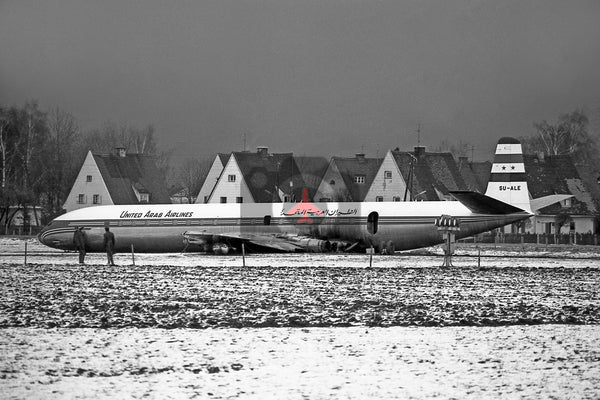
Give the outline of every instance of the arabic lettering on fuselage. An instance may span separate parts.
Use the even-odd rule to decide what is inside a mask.
[[[324,209],[319,213],[315,211],[305,210],[298,210],[292,213],[289,213],[283,210],[281,211],[281,215],[289,216],[293,216],[297,215],[302,216],[309,215],[314,216],[319,215],[331,217],[334,216],[343,216],[358,215],[358,209],[348,209],[344,211],[339,209],[334,209],[330,210],[328,209]]]
[[[146,213],[140,212],[129,212],[127,209],[120,214],[120,219],[132,219],[155,218],[189,218],[193,216],[193,212],[179,212],[168,210],[166,213],[160,212],[147,211]]]

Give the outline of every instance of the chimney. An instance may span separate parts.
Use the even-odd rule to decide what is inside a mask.
[[[257,154],[264,155],[262,156],[267,156],[268,154],[268,147],[264,146],[257,146]]]
[[[362,163],[365,162],[365,154],[363,153],[356,153],[355,155],[357,160]]]
[[[116,147],[116,155],[119,157],[124,158],[126,155],[126,151],[125,147]]]
[[[417,159],[424,155],[425,153],[426,147],[424,146],[415,146],[414,149],[414,154]]]

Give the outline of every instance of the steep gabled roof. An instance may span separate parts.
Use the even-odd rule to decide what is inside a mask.
[[[570,155],[552,155],[541,158],[536,155],[524,155],[525,170],[527,171],[527,182],[531,197],[536,198],[554,194],[571,194],[575,196],[569,208],[563,208],[559,203],[543,208],[540,212],[548,214],[553,214],[564,212],[579,215],[590,215],[600,210],[598,192],[591,178],[581,174]]]
[[[294,159],[299,172],[300,173],[306,189],[307,189],[308,199],[312,201],[316,192],[327,169],[330,161],[323,157],[301,156],[294,156]]]
[[[170,199],[167,187],[161,174],[156,165],[153,157],[147,155],[135,154],[128,154],[123,157],[113,155],[93,154],[93,156],[114,204],[138,204],[139,202],[134,191],[134,186],[139,192],[146,193],[150,193],[150,198],[149,202],[155,204],[166,204],[170,203]]]
[[[223,167],[226,165],[229,159],[230,155],[229,153],[218,153],[217,155],[219,158]]]
[[[419,199],[432,201],[441,200],[448,195],[449,191],[458,190],[467,190],[468,188],[451,153],[440,153],[422,152],[417,158],[413,152],[409,153],[405,152],[393,151],[391,152],[406,182],[410,187],[410,168],[411,160],[415,157],[412,188],[412,196],[420,194]]]
[[[295,199],[301,199],[303,182],[292,153],[281,153],[275,154],[243,152],[232,152],[255,202],[259,203],[268,202],[276,202],[280,200],[280,192],[287,194],[291,194]],[[290,179],[293,183],[293,187],[290,191]]]
[[[458,165],[460,173],[468,189],[474,191],[481,193],[485,193],[487,189],[487,182],[488,184],[491,168],[491,164],[489,161],[479,162],[471,162],[460,160]]]
[[[349,158],[341,157],[332,157],[332,163],[334,163],[341,175],[353,201],[359,202],[364,200],[378,171],[383,160],[382,158],[367,158],[363,156]],[[361,175],[365,177],[364,183],[358,183],[354,182],[354,176]]]

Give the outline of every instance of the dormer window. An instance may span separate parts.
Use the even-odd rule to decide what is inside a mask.
[[[360,184],[364,184],[365,182],[365,175],[355,175],[354,178],[354,183]]]
[[[149,194],[147,193],[140,193],[140,203],[149,203]]]
[[[86,178],[86,182],[92,182],[92,175],[87,175]]]
[[[236,175],[234,174],[229,174],[228,177],[228,182],[235,182],[236,180]]]
[[[564,208],[568,208],[572,206],[572,199],[570,198],[565,199],[562,203],[562,205]]]
[[[392,179],[392,171],[384,171],[384,179]]]

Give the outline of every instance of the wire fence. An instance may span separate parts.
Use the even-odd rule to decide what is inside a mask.
[[[600,242],[600,235],[589,233],[552,234],[518,233],[512,233],[508,234],[500,233],[486,233],[463,239],[460,242],[472,243],[517,244],[523,243],[532,244],[544,244],[551,245],[555,244],[580,245],[598,245]]]

